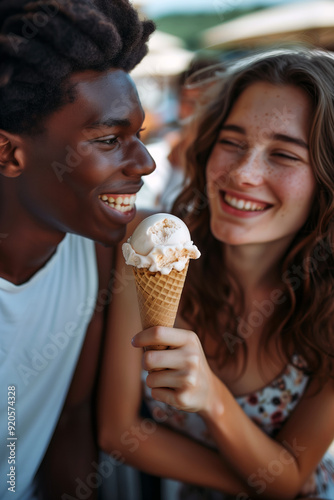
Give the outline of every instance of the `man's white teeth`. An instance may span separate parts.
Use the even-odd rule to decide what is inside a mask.
[[[103,195],[99,197],[104,203],[113,208],[121,212],[127,212],[133,209],[135,204],[136,199],[136,195],[126,196],[125,197],[121,196],[111,196]]]
[[[226,193],[225,193],[224,197],[224,201],[229,205],[240,210],[247,211],[264,211],[265,207],[259,205],[255,202],[254,202],[247,200],[238,199]]]

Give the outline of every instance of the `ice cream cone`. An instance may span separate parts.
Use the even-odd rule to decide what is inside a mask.
[[[198,248],[192,243],[190,233],[185,223],[175,215],[162,213],[152,215],[141,221],[129,239],[122,245],[122,249],[126,264],[133,266],[142,325],[143,329],[155,326],[173,327],[179,304],[190,259],[197,259],[200,255]],[[160,350],[165,349],[169,347],[158,346],[149,346],[145,349]]]
[[[175,320],[189,264],[189,260],[185,267],[181,272],[174,269],[168,274],[164,275],[159,272],[151,272],[146,268],[133,268],[135,279],[139,306],[143,330],[153,326],[162,326],[173,327]],[[165,346],[151,346],[146,349],[154,349],[156,350],[165,349]]]

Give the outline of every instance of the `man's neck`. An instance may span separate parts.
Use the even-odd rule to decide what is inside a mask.
[[[3,238],[0,247],[0,277],[5,279],[16,285],[21,285],[27,281],[47,263],[55,252],[58,245],[54,245],[49,242],[45,243],[40,240],[35,240],[31,245],[21,238],[17,239],[16,235],[8,234],[7,238]]]
[[[66,235],[62,232],[50,230],[41,223],[40,225],[34,220],[23,210],[19,208],[7,207],[2,206],[0,212],[0,277],[17,285],[22,284],[27,281],[40,269],[45,265],[55,252],[59,244]]]

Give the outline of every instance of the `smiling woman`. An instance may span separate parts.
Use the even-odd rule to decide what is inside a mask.
[[[217,77],[215,85],[210,87],[211,100],[204,115],[198,118],[197,139],[188,150],[187,157],[188,174],[191,181],[175,207],[176,211],[182,210],[191,202],[195,208],[186,214],[192,231],[198,232],[211,248],[210,263],[203,260],[195,263],[207,275],[210,267],[215,274],[221,265],[221,250],[237,252],[243,248],[235,245],[266,243],[271,247],[277,239],[278,256],[281,268],[280,274],[292,267],[295,258],[311,274],[302,278],[301,286],[294,290],[294,284],[286,278],[287,296],[297,296],[302,301],[294,312],[303,317],[312,299],[302,294],[300,288],[308,288],[323,267],[331,269],[329,261],[318,262],[312,270],[312,255],[323,240],[326,248],[332,249],[332,220],[334,193],[331,156],[334,142],[328,132],[334,115],[331,98],[334,61],[331,54],[298,49],[256,55],[231,67],[224,76]],[[328,327],[320,338],[313,324],[308,324],[300,338],[307,332],[321,351],[327,352],[327,346],[331,346],[332,323],[330,319],[332,307],[328,307]],[[324,364],[316,362],[316,356],[308,355],[301,340],[300,348],[314,368],[329,374],[332,370],[330,358],[325,357]],[[332,276],[326,272],[319,281],[330,304]],[[201,203],[200,194],[208,196],[208,203],[202,210],[195,210]],[[217,297],[222,293],[212,289],[210,295]],[[245,209],[247,200],[257,204]],[[243,261],[252,265],[249,257]],[[206,289],[202,298],[210,292]],[[198,282],[202,280],[197,273]],[[321,299],[315,308],[320,306]]]
[[[291,49],[258,54],[237,62],[204,83],[207,89],[206,106],[196,117],[194,137],[186,156],[188,182],[173,206],[173,213],[187,222],[192,237],[203,256],[191,264],[181,300],[175,328],[157,327],[141,331],[138,309],[133,307],[136,295],[132,280],[124,290],[116,283],[112,306],[115,313],[110,326],[113,332],[106,347],[100,401],[100,443],[106,451],[119,450],[128,462],[153,474],[176,479],[182,483],[173,498],[222,500],[259,498],[287,500],[305,497],[333,500],[334,496],[334,458],[329,449],[334,433],[334,186],[333,164],[334,150],[333,55],[318,51]],[[146,427],[138,409],[142,393],[156,425],[135,450],[128,431]],[[128,276],[120,251],[117,271],[121,277]],[[165,346],[166,350],[148,350],[148,346]]]

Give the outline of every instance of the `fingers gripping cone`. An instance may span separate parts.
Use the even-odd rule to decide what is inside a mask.
[[[145,329],[154,326],[159,326],[173,327],[175,320],[189,264],[189,260],[185,267],[181,272],[174,269],[167,275],[163,275],[159,272],[151,272],[146,268],[133,268],[135,279],[142,326]],[[147,349],[161,350],[166,348],[163,346],[151,346]]]

